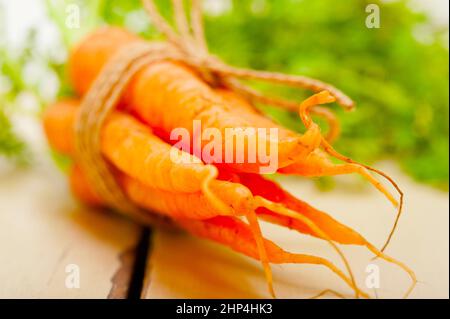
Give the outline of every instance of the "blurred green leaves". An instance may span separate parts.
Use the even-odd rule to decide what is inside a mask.
[[[342,124],[342,135],[335,145],[337,149],[359,161],[369,163],[387,158],[397,160],[407,172],[417,180],[441,187],[448,188],[449,145],[448,136],[449,97],[448,44],[443,44],[449,30],[434,30],[423,15],[413,12],[406,1],[347,0],[343,1],[319,0],[204,0],[209,8],[214,1],[231,3],[231,10],[206,14],[206,34],[212,52],[234,65],[311,76],[330,83],[341,89],[356,101],[357,107],[355,112],[345,113],[335,105],[329,106],[337,112]],[[62,41],[68,48],[85,33],[103,24],[120,25],[149,38],[159,37],[142,9],[140,0],[115,1],[95,0],[46,0],[49,15],[61,32]],[[263,107],[264,111],[287,126],[302,131],[302,126],[297,116],[275,108]],[[64,24],[67,4],[80,4],[81,12],[81,30],[70,30]],[[366,14],[365,9],[370,2],[380,6],[381,24],[380,29],[368,29],[365,25]],[[60,80],[61,94],[70,94],[70,87],[62,65],[54,65]],[[300,100],[311,93],[294,91],[276,87],[270,89],[272,94],[285,94]],[[170,1],[158,0],[159,6],[166,17],[171,14]],[[416,36],[425,30],[426,35]]]
[[[28,163],[28,150],[25,144],[14,132],[11,124],[9,119],[4,112],[0,108],[0,154],[12,160],[19,165],[23,165]]]
[[[448,51],[439,32],[429,34],[430,43],[421,43],[414,36],[416,29],[426,22],[425,17],[411,11],[404,1],[392,2],[366,1],[358,0],[336,1],[321,0],[309,1],[280,0],[272,1],[257,1],[264,4],[265,9],[256,13],[252,6],[253,1],[234,1],[233,12],[217,17],[208,17],[207,22],[207,35],[212,50],[230,63],[260,69],[273,70],[316,77],[333,84],[348,94],[356,101],[357,111],[346,114],[335,107],[342,122],[342,135],[336,145],[337,149],[360,161],[372,162],[386,158],[395,158],[405,170],[418,180],[439,186],[448,187],[449,144],[448,139],[449,94]],[[365,6],[370,3],[376,3],[380,6],[381,18],[381,29],[369,29],[365,27]],[[271,114],[289,126],[300,130],[301,126],[296,116],[288,116],[272,109]]]
[[[35,38],[34,32],[29,32],[27,39],[27,46],[21,49],[19,54],[15,54],[6,48],[6,44],[0,43],[0,156],[3,156],[19,165],[23,165],[29,163],[29,151],[27,145],[15,131],[11,122],[11,114],[16,111],[13,106],[16,99],[21,92],[36,90],[36,87],[29,86],[23,78],[23,75],[26,62],[32,54],[32,44]],[[5,30],[0,22],[0,39]]]

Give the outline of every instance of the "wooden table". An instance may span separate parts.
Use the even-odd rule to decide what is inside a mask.
[[[259,264],[224,247],[180,233],[155,230],[148,231],[126,219],[104,211],[89,209],[78,204],[70,195],[65,177],[54,165],[44,151],[32,169],[3,172],[0,181],[0,298],[124,298],[130,297],[157,298],[262,298],[269,297],[263,275]],[[407,193],[405,212],[398,232],[387,252],[408,264],[415,270],[420,281],[411,298],[448,298],[449,284],[448,271],[449,235],[448,194],[412,182],[391,165],[383,167],[394,175]],[[354,178],[343,178],[333,192],[319,192],[311,182],[295,178],[283,178],[282,183],[297,196],[330,213],[339,220],[357,229],[378,246],[383,242],[394,218],[394,211],[383,197],[362,182],[354,184]],[[273,267],[277,296],[285,298],[307,298],[326,288],[331,288],[351,296],[351,291],[324,267],[301,265],[275,265]],[[396,267],[379,260],[371,261],[371,255],[360,247],[343,247],[350,260],[358,281],[363,288],[367,277],[366,268],[370,262],[379,266],[380,288],[369,291],[381,298],[400,297],[409,283],[406,275]],[[287,250],[325,256],[340,265],[339,259],[326,243],[278,227],[264,224],[263,232]],[[75,279],[76,274],[79,279],[79,288]]]

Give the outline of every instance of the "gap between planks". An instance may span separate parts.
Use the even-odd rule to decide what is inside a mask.
[[[151,240],[152,230],[147,227],[142,227],[140,238],[136,245],[126,250],[119,255],[120,264],[119,268],[111,279],[112,286],[107,298],[110,299],[140,299],[143,294],[144,296],[143,288],[145,288],[144,282],[150,277],[149,273],[150,269],[147,269],[147,261],[151,253]]]

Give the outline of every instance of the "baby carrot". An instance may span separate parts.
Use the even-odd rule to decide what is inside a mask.
[[[176,128],[184,128],[188,130],[191,137],[197,133],[201,136],[209,128],[217,128],[225,137],[224,130],[231,128],[238,128],[242,129],[251,128],[255,129],[259,128],[255,121],[257,117],[264,118],[261,114],[245,118],[231,111],[235,107],[228,104],[206,83],[192,70],[180,63],[161,61],[147,65],[135,75],[125,91],[122,102],[128,107],[129,111],[136,114],[153,128],[161,131],[168,135]],[[140,41],[136,37],[123,30],[113,28],[99,30],[80,43],[72,52],[70,58],[71,77],[75,87],[80,95],[84,94],[104,64],[121,48],[134,41]],[[278,166],[282,167],[292,163],[297,159],[305,157],[320,144],[320,129],[316,126],[311,126],[304,135],[291,132],[278,126],[271,125],[281,131],[275,141],[278,151]],[[239,170],[253,172],[259,172],[261,167],[267,164],[258,157],[253,163],[245,153],[244,163],[231,162],[227,164]],[[224,139],[221,143],[223,153],[222,160],[228,153],[228,157],[237,158],[237,154],[242,154],[247,149],[227,149],[228,141]],[[273,139],[268,132],[257,134],[258,145],[271,142]],[[202,125],[200,132],[195,132],[194,123],[197,119]],[[250,139],[247,135],[240,133],[239,137],[243,139],[244,144],[248,144]],[[208,142],[202,141],[202,148]]]
[[[118,179],[130,199],[139,205],[152,211],[168,215],[181,227],[198,236],[208,238],[228,246],[248,256],[262,261],[265,266],[269,263],[306,263],[323,265],[333,271],[360,295],[365,297],[369,297],[355,285],[353,278],[348,278],[339,269],[323,258],[299,254],[292,254],[284,251],[274,244],[260,236],[259,239],[263,245],[265,260],[262,254],[254,230],[251,225],[247,225],[236,218],[221,216],[217,216],[213,207],[209,206],[206,198],[200,193],[196,194],[174,193],[158,190],[147,186],[125,175],[121,175]],[[98,204],[97,197],[79,168],[75,167],[71,173],[79,176],[72,176],[71,180],[80,181],[72,186],[73,193],[86,203]],[[234,202],[241,202],[241,204],[235,204],[235,209],[246,209],[251,194],[244,192],[233,192],[233,187],[228,189],[230,195],[234,196]],[[271,272],[266,270],[266,276],[268,280],[270,290],[273,296]],[[233,183],[223,182],[215,185],[222,185],[221,190],[223,195],[225,189]],[[209,217],[206,215],[209,210]]]
[[[132,117],[116,110],[107,120],[101,131],[101,152],[105,157],[121,170],[147,184],[164,190],[184,192],[192,192],[199,191],[205,178],[217,174],[217,169],[213,166],[204,164],[198,159],[186,153],[174,149],[169,145],[152,134],[151,129],[140,123]],[[74,155],[74,125],[79,103],[77,100],[63,100],[48,107],[43,118],[44,127],[49,143],[59,151],[70,155]],[[171,152],[177,152],[177,156],[185,156],[187,163],[175,163],[171,158]]]

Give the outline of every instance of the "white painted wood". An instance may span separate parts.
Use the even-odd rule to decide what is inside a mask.
[[[120,217],[105,212],[92,210],[81,206],[70,195],[65,177],[46,159],[34,169],[25,171],[12,171],[2,174],[0,181],[0,298],[106,298],[113,286],[111,280],[121,267],[120,255],[135,246],[140,234],[140,227]],[[80,287],[69,289],[65,283],[67,278],[66,267],[71,264],[78,265],[80,274]],[[122,268],[120,283],[127,281]],[[115,289],[116,296],[124,293]]]

